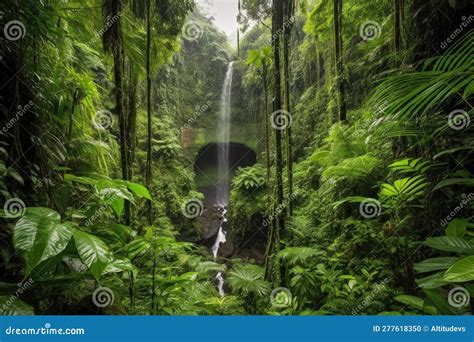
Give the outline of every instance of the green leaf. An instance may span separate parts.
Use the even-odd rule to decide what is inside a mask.
[[[446,235],[452,237],[457,237],[461,238],[465,235],[468,222],[466,219],[453,219],[448,225],[446,229]]]
[[[70,182],[74,181],[82,184],[93,185],[97,182],[93,179],[88,177],[79,177],[72,174],[64,174],[64,181],[66,182]]]
[[[152,198],[147,188],[144,186],[140,184],[131,182],[128,182],[126,183],[129,189],[136,195],[147,199],[151,201],[153,199]]]
[[[438,183],[433,189],[433,191],[449,186],[453,185],[457,185],[470,186],[470,187],[474,186],[474,179],[472,178],[452,178],[450,179],[446,179]]]
[[[448,304],[446,300],[442,290],[440,289],[423,289],[423,291],[427,296],[433,303],[440,312],[440,313],[445,315],[452,314],[456,314],[456,311],[452,309],[454,308]]]
[[[136,269],[135,268],[129,260],[125,259],[116,259],[107,265],[105,269],[104,273],[117,273],[125,271],[133,271]]]
[[[393,163],[388,166],[390,169],[398,171],[403,173],[420,172],[426,172],[426,171],[429,167],[429,162],[425,161],[426,162],[421,162],[421,158],[414,159],[410,158],[405,159],[399,160]]]
[[[421,278],[416,280],[416,282],[420,288],[427,289],[435,289],[445,285],[448,283],[443,279],[444,273],[445,272],[439,272],[423,278]]]
[[[414,296],[408,295],[400,295],[393,298],[397,301],[403,304],[411,306],[411,307],[416,309],[423,310],[424,308],[424,301],[422,298]]]
[[[199,263],[196,268],[196,271],[201,273],[214,272],[225,272],[226,268],[224,264],[220,264],[213,261],[206,261]]]
[[[385,312],[381,312],[376,315],[378,316],[398,316],[403,315],[400,312],[396,311],[383,311]]]
[[[406,200],[412,200],[422,195],[425,188],[427,184],[425,176],[416,176],[414,177],[410,177],[397,180],[393,183],[393,185],[385,183],[381,184],[381,196],[390,197],[400,197],[402,196],[406,198]]]
[[[15,224],[13,235],[13,243],[15,247],[23,256],[26,262],[26,274],[28,274],[41,262],[57,255],[65,249],[71,238],[73,230],[72,223],[61,223],[61,217],[56,211],[46,208],[39,208],[27,208],[24,216]]]
[[[107,246],[102,240],[95,236],[75,229],[74,233],[75,245],[81,259],[89,268],[94,277],[99,281],[100,277],[107,266],[111,261],[111,256]]]
[[[16,181],[22,185],[24,185],[24,181],[22,176],[15,170],[13,168],[9,168],[8,171],[9,176],[10,176],[16,180]]]
[[[436,307],[428,305],[425,305],[423,309],[423,311],[427,313],[427,314],[434,315],[438,314],[438,311]]]
[[[414,265],[415,272],[422,273],[441,270],[447,269],[455,263],[455,262],[460,259],[456,257],[435,257],[437,258],[432,258],[421,261],[423,262],[415,263]]]
[[[466,240],[461,238],[444,236],[440,237],[429,238],[423,243],[430,247],[438,250],[454,252],[466,254],[474,254],[474,245],[470,242]]]
[[[122,243],[126,243],[127,239],[129,238],[133,231],[131,228],[125,225],[112,223],[107,225],[103,227],[107,230],[111,231]]]
[[[128,258],[131,260],[148,250],[150,248],[150,244],[144,240],[140,238],[137,239],[132,241],[124,248],[126,249]]]
[[[32,307],[14,296],[0,296],[0,316],[19,316],[34,315],[34,311]]]
[[[474,280],[474,256],[468,256],[458,261],[447,270],[444,276],[444,280],[451,282],[465,282],[469,281]]]
[[[117,198],[110,202],[110,207],[113,209],[117,216],[120,216],[124,209],[124,205],[125,201],[123,198],[119,197],[117,197]]]

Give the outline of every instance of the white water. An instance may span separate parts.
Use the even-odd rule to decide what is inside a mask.
[[[225,295],[224,286],[224,279],[222,275],[222,272],[218,272],[215,278],[216,278],[217,282],[217,286],[220,296],[224,296]]]
[[[227,206],[228,202],[230,185],[229,176],[229,152],[230,130],[230,115],[231,93],[233,70],[233,62],[230,62],[226,74],[221,95],[221,105],[218,126],[218,183],[216,189],[217,193],[216,196],[218,205],[224,208]]]
[[[226,233],[223,229],[223,224],[228,221],[225,217],[227,210],[224,208],[222,212],[222,217],[218,233],[214,244],[211,249],[215,260],[217,256],[220,246],[221,243],[225,243],[226,241]]]
[[[218,254],[221,243],[226,243],[226,233],[223,228],[223,224],[227,222],[226,216],[230,188],[229,165],[229,153],[230,131],[230,115],[231,93],[233,70],[233,62],[229,62],[221,94],[221,107],[218,126],[218,182],[216,188],[216,193],[217,205],[222,209],[222,216],[218,233],[214,244],[211,249],[215,260]],[[224,280],[222,272],[218,272],[216,276],[218,290],[221,296],[225,296],[224,287]]]

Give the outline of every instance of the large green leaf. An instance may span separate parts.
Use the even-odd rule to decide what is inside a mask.
[[[406,122],[410,118],[430,115],[435,110],[446,103],[452,103],[453,99],[460,101],[464,93],[469,94],[470,91],[466,91],[472,83],[474,78],[472,70],[472,42],[474,33],[469,32],[454,46],[442,56],[428,61],[422,71],[414,72],[407,72],[388,77],[376,88],[373,98],[377,103],[388,103],[383,113],[387,117],[401,119]]]
[[[433,191],[449,186],[455,185],[472,187],[473,185],[474,187],[474,179],[472,178],[450,178],[439,182],[433,189]]]
[[[421,273],[442,270],[447,269],[455,263],[455,262],[460,259],[456,257],[435,257],[437,258],[432,258],[421,261],[423,262],[416,263],[414,264],[414,268],[416,272]]]
[[[110,207],[113,209],[117,216],[120,216],[124,209],[125,201],[123,198],[119,197],[118,197],[111,201],[110,203]]]
[[[126,183],[129,189],[137,196],[145,198],[149,200],[152,200],[151,196],[147,188],[144,186],[140,184],[131,182],[128,182]]]
[[[423,278],[417,279],[416,282],[420,288],[427,289],[435,289],[445,285],[448,283],[443,279],[444,275],[444,271],[443,271],[436,273]]]
[[[439,310],[441,314],[456,314],[456,311],[452,308],[454,307],[450,306],[448,302],[447,302],[442,290],[442,289],[437,288],[439,289],[423,289],[423,291],[427,296],[433,303],[438,310]]]
[[[457,237],[461,238],[465,235],[467,226],[468,224],[468,220],[464,219],[453,219],[448,225],[446,229],[446,235],[452,237]]]
[[[14,296],[0,296],[0,316],[10,316],[17,315],[19,316],[34,315],[33,308],[19,299]]]
[[[444,276],[444,280],[451,282],[465,282],[469,281],[474,280],[474,256],[468,256],[458,261],[447,270]]]
[[[399,160],[393,163],[388,166],[390,169],[398,171],[402,173],[407,173],[420,172],[425,173],[430,166],[428,161],[421,161],[421,158],[414,159],[410,158],[406,158],[406,159]]]
[[[444,236],[440,237],[429,238],[423,243],[430,247],[438,250],[455,252],[459,253],[468,254],[474,254],[474,246],[471,242],[461,238]]]
[[[98,280],[107,266],[112,261],[111,255],[107,246],[102,240],[95,236],[75,229],[74,233],[74,237],[76,248],[82,261],[88,266],[93,276]]]
[[[422,298],[414,296],[408,295],[400,295],[393,298],[397,301],[403,304],[408,305],[412,307],[421,310],[425,309],[424,308],[424,301]]]
[[[116,259],[109,263],[105,269],[104,273],[115,273],[127,271],[136,271],[136,269],[130,261],[126,259]]]
[[[381,195],[385,197],[397,197],[404,196],[407,200],[411,200],[422,195],[425,188],[427,184],[425,176],[417,176],[413,177],[410,177],[397,180],[392,185],[384,182],[381,186]]]
[[[61,223],[61,217],[56,211],[46,208],[27,208],[24,216],[16,223],[13,234],[13,243],[15,247],[23,256],[26,262],[26,273],[28,274],[41,262],[57,255],[65,249],[71,238],[73,230],[72,223]]]
[[[131,260],[137,256],[143,253],[149,249],[151,245],[146,241],[140,238],[139,238],[130,242],[125,248],[126,249],[128,258]]]

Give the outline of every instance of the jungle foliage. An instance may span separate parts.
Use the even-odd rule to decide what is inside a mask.
[[[192,0],[105,0],[61,1],[6,0],[0,11],[1,27],[20,20],[25,31],[19,39],[0,39],[0,126],[0,197],[4,204],[0,228],[0,313],[4,315],[79,314],[230,315],[260,314],[283,315],[470,314],[474,309],[468,297],[474,297],[474,185],[472,105],[474,90],[474,35],[468,0],[379,0],[362,2],[351,0],[240,0],[238,49],[233,49],[228,38]],[[229,62],[236,60],[232,100],[233,126],[257,127],[258,136],[251,139],[257,153],[257,164],[236,170],[232,182],[228,217],[233,256],[214,258],[202,239],[199,216],[183,215],[183,207],[190,199],[204,201],[196,183],[193,148],[207,139],[205,130],[214,129],[223,79]],[[225,273],[225,296],[220,295],[215,285],[217,272]],[[275,128],[275,113],[286,113],[287,126]],[[97,304],[98,290],[113,300],[106,305]],[[255,253],[238,253],[245,248]],[[463,293],[459,304],[456,291]]]

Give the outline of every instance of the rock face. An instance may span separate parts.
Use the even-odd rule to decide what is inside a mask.
[[[223,222],[223,229],[226,233],[226,242],[221,244],[218,253],[218,257],[227,259],[236,258],[247,260],[263,265],[264,263],[264,254],[267,236],[268,231],[249,232],[248,236],[243,237],[241,242],[236,244],[234,241],[233,233],[229,224],[226,222]],[[216,240],[223,216],[222,208],[212,202],[213,200],[212,194],[205,194],[210,201],[205,200],[203,213],[200,217],[201,231],[201,240],[197,243],[206,246],[210,251]],[[201,188],[202,193],[207,190]]]
[[[223,223],[223,229],[226,233],[226,242],[221,244],[217,256],[225,259],[238,258],[251,261],[263,265],[266,242],[268,233],[267,229],[249,232],[247,235],[236,240],[232,231],[231,225],[235,226],[235,222]],[[202,214],[199,219],[201,228],[200,241],[196,241],[197,243],[206,246],[210,251],[216,240],[221,222],[223,218],[222,213],[222,208],[216,205],[216,188],[213,186],[199,187],[199,189],[204,195],[204,209]]]
[[[219,229],[224,218],[222,208],[215,204],[208,203],[210,202],[205,200],[203,213],[200,217],[201,229],[201,243],[210,249],[214,244],[216,240]],[[232,254],[234,250],[230,232],[229,231],[229,226],[225,221],[222,225],[223,229],[226,234],[226,242],[221,244],[219,249],[218,256],[219,257],[229,258]]]
[[[204,205],[204,209],[202,214],[200,217],[200,221],[202,229],[201,230],[201,238],[203,242],[207,240],[212,240],[212,244],[214,242],[211,238],[217,235],[220,225],[222,214],[217,206],[211,205],[207,201]]]

